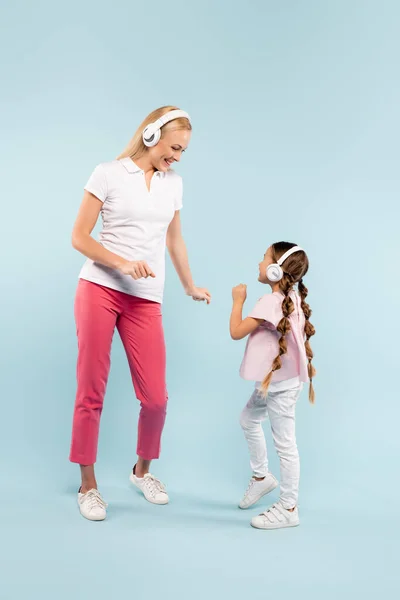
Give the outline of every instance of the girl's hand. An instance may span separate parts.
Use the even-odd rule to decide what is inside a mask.
[[[192,297],[193,300],[198,301],[206,301],[207,304],[210,304],[211,300],[211,295],[209,291],[205,288],[199,288],[195,286],[193,286],[193,287],[187,290],[186,292],[188,296]]]
[[[240,301],[244,303],[247,297],[247,286],[244,284],[239,284],[232,289],[232,295],[233,301]]]
[[[124,261],[119,267],[119,271],[126,275],[130,275],[134,280],[150,277],[155,278],[155,275],[148,265],[145,261]]]

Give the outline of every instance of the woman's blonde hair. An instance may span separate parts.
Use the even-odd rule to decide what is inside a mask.
[[[142,138],[142,133],[145,128],[165,114],[173,110],[180,110],[174,106],[163,106],[150,113],[141,124],[137,130],[126,148],[117,158],[118,159],[129,157],[133,160],[141,157],[148,149],[145,145]],[[161,132],[161,137],[163,137],[164,130],[175,128],[176,129],[181,129],[192,130],[190,122],[187,118],[181,117],[170,122],[163,126]]]

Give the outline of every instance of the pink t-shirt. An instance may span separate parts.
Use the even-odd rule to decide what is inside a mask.
[[[257,303],[254,308],[248,316],[265,321],[249,336],[240,370],[240,374],[243,379],[261,382],[271,370],[273,362],[279,352],[279,342],[280,336],[276,328],[283,316],[282,309],[283,294],[278,292],[264,295]],[[301,299],[297,292],[291,291],[290,296],[294,303],[295,309],[289,318],[292,331],[286,336],[287,344],[287,353],[281,357],[282,363],[282,368],[273,374],[272,383],[297,378],[304,383],[309,380],[307,367],[308,363],[304,345],[305,337],[304,333],[305,319],[301,304]]]

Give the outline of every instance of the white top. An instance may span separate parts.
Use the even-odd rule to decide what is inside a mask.
[[[147,188],[144,173],[130,158],[98,164],[84,188],[102,201],[101,215],[103,226],[98,240],[105,248],[127,260],[145,260],[155,274],[155,278],[140,279],[135,281],[132,277],[88,259],[81,270],[79,277],[92,282],[142,298],[162,303],[165,277],[165,254],[167,229],[177,210],[182,208],[182,178],[172,170],[165,172],[156,171],[151,181],[150,192]]]
[[[268,391],[270,393],[283,392],[291,390],[296,388],[301,385],[300,377],[296,376],[298,377],[291,378],[283,381],[271,382]],[[259,392],[261,390],[262,382],[256,382],[255,387]]]

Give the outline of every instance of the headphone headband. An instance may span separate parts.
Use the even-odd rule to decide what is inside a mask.
[[[163,115],[156,121],[155,121],[154,125],[159,124],[160,128],[169,122],[173,120],[175,120],[179,118],[187,118],[190,124],[192,122],[188,113],[182,110],[177,109],[168,112]]]
[[[303,249],[299,246],[295,246],[289,250],[285,253],[283,255],[277,262],[277,263],[280,267],[286,260],[288,258],[293,254],[299,251],[303,251]]]
[[[191,123],[190,117],[188,113],[184,111],[179,109],[175,109],[168,112],[163,115],[154,122],[147,125],[142,134],[144,144],[148,147],[155,146],[159,141],[161,137],[161,128],[169,122],[181,118],[185,118]]]

